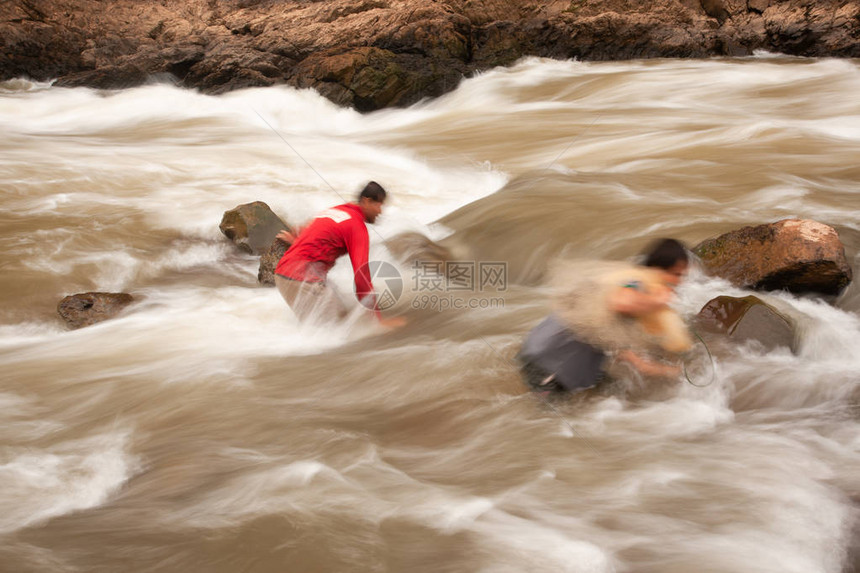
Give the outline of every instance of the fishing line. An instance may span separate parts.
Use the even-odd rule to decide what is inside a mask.
[[[294,154],[302,160],[330,189],[334,193],[345,203],[349,203],[350,202],[330,184],[323,176],[292,144],[269,122],[255,109],[251,108],[254,112],[272,132],[273,132],[292,150]],[[383,242],[386,240],[379,232],[376,228],[371,226],[370,228]]]

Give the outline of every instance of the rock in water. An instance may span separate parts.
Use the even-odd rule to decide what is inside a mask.
[[[267,204],[263,202],[257,201],[252,203],[240,205],[233,209],[225,212],[219,227],[222,232],[232,241],[243,250],[251,254],[260,255],[268,251],[278,232],[289,229],[285,222],[273,213]]]
[[[274,271],[280,259],[286,251],[292,245],[279,239],[275,239],[267,251],[261,256],[258,274],[258,282],[262,284],[274,286]]]
[[[774,223],[740,229],[703,242],[693,249],[709,274],[725,278],[740,287],[761,290],[779,290],[784,289],[797,293],[813,292],[832,295],[840,293],[852,280],[852,271],[846,259],[843,245],[834,229],[824,224],[810,220],[788,219]]]
[[[88,292],[67,296],[58,304],[58,312],[70,327],[78,328],[90,325],[106,320],[115,316],[134,300],[130,294],[124,293]]]
[[[311,87],[338,104],[366,111],[394,105],[403,106],[453,90],[463,77],[528,56],[595,61],[660,57],[694,57],[751,55],[756,49],[801,56],[860,57],[860,4],[855,0],[666,0],[651,1],[607,0],[594,1],[482,0],[431,3],[424,0],[281,0],[193,0],[150,2],[135,0],[103,0],[94,11],[92,0],[3,0],[0,5],[0,81],[23,76],[42,81],[57,79],[57,85],[120,88],[143,84],[171,74],[182,86],[215,93],[254,86],[289,84],[300,88]]]
[[[385,245],[394,258],[402,263],[428,262],[441,263],[454,259],[453,255],[449,249],[433,241],[420,233],[410,231],[398,234],[385,241]]]
[[[754,295],[744,297],[718,296],[705,304],[698,314],[698,323],[705,330],[728,335],[731,339],[740,342],[755,340],[762,344],[768,351],[780,347],[788,347],[792,352],[797,353],[797,337],[795,324],[792,320]]]
[[[462,271],[462,261],[468,262],[469,257],[459,248],[460,262],[452,249],[442,245],[417,232],[407,231],[398,234],[386,240],[385,245],[395,260],[405,267],[406,272],[411,273],[411,280],[416,284],[424,280],[434,281],[436,276],[451,283],[456,283],[458,270]]]

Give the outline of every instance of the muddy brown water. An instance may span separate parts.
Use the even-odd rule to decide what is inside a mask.
[[[549,406],[525,392],[511,361],[523,334],[547,313],[546,268],[557,257],[627,258],[658,236],[674,236],[691,244],[739,226],[793,217],[813,218],[838,228],[856,273],[860,241],[860,67],[857,61],[791,59],[765,55],[744,60],[662,61],[593,64],[532,60],[471,79],[442,99],[363,116],[334,106],[312,92],[272,87],[211,97],[161,84],[112,93],[19,82],[0,83],[0,268],[0,570],[9,572],[558,571],[585,572],[838,572],[858,569],[860,298],[854,286],[833,303],[781,293],[766,295],[797,319],[802,338],[798,354],[719,345],[713,366],[699,354],[698,388],[683,380],[651,387],[632,375],[593,395]],[[410,318],[405,329],[385,334],[368,325],[359,307],[347,325],[325,328],[299,325],[275,290],[256,285],[256,260],[232,248],[217,230],[223,210],[261,199],[294,224],[352,196],[364,180],[380,181],[393,195],[372,235],[372,257],[387,261],[382,240],[412,230],[457,246],[463,263],[505,263],[505,281],[481,292],[432,290],[405,270],[397,310]],[[121,318],[69,332],[54,313],[64,295],[92,290],[131,292],[138,300]],[[695,271],[679,291],[678,309],[690,318],[712,296],[748,294]],[[348,296],[351,270],[346,263],[336,266],[331,279]]]

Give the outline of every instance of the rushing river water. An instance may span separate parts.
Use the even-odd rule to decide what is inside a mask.
[[[797,316],[802,339],[798,355],[743,346],[720,349],[705,388],[680,381],[657,389],[623,379],[617,389],[550,407],[526,392],[510,362],[524,333],[547,313],[546,264],[557,257],[626,258],[658,236],[673,236],[691,244],[741,226],[792,217],[817,219],[838,229],[856,274],[860,269],[860,63],[848,60],[803,60],[764,56],[743,60],[584,63],[530,60],[467,80],[452,94],[408,109],[362,114],[336,107],[312,92],[283,87],[247,90],[213,98],[162,84],[108,93],[15,81],[0,84],[0,487],[0,569],[4,572],[282,572],[286,571],[752,573],[860,571],[860,389],[860,296],[855,285],[834,302],[772,293],[771,299]],[[489,308],[405,311],[410,323],[398,332],[379,332],[357,310],[349,324],[331,328],[300,326],[275,289],[256,285],[257,259],[237,251],[217,229],[224,210],[260,199],[293,224],[352,196],[369,178],[381,182],[392,195],[383,217],[371,232],[373,257],[386,260],[383,239],[409,229],[466,248],[471,261],[506,262],[506,283]],[[64,295],[93,290],[131,292],[137,301],[119,318],[76,331],[67,331],[54,309]],[[689,318],[712,296],[744,292],[696,271],[679,291],[678,308]],[[347,292],[351,270],[345,260],[331,274]]]

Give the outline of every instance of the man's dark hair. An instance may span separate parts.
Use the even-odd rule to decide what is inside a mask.
[[[650,248],[645,252],[643,265],[647,267],[654,267],[667,270],[671,268],[680,262],[688,263],[688,255],[685,246],[680,242],[674,239],[666,239],[660,239],[651,244]]]
[[[367,197],[376,202],[383,202],[387,195],[385,190],[381,185],[371,180],[362,190],[359,195],[358,200],[360,201],[362,197]]]

